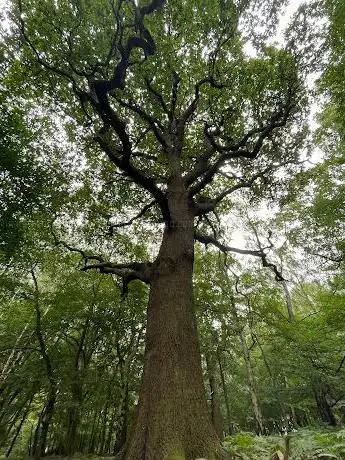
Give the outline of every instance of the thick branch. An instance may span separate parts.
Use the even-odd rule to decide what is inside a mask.
[[[264,249],[256,250],[242,249],[229,246],[221,243],[215,238],[208,235],[203,235],[196,232],[194,236],[195,240],[200,242],[206,245],[211,244],[215,246],[219,249],[224,253],[231,252],[244,255],[249,255],[261,258],[262,263],[263,267],[270,268],[275,275],[275,279],[278,281],[285,281],[275,264],[268,262],[267,255],[264,251]]]
[[[196,203],[196,215],[203,215],[214,210],[216,207],[224,198],[238,190],[244,188],[251,188],[254,183],[258,178],[263,177],[268,172],[274,168],[271,166],[262,171],[261,171],[251,177],[250,179],[246,180],[238,178],[240,182],[226,189],[215,198],[208,201],[204,203]]]
[[[122,152],[116,149],[101,132],[96,138],[96,139],[102,149],[107,155],[109,159],[137,184],[141,186],[149,192],[155,199],[161,210],[162,214],[164,220],[169,221],[170,217],[167,199],[165,195],[157,186],[154,180],[144,175],[144,173],[135,167]]]
[[[190,189],[190,195],[193,196],[201,191],[207,185],[213,181],[214,177],[219,171],[222,166],[229,160],[237,158],[242,158],[255,159],[259,154],[263,146],[266,139],[269,138],[273,131],[278,128],[286,125],[290,114],[294,105],[290,102],[277,112],[268,120],[265,126],[251,130],[236,144],[224,146],[220,145],[215,139],[216,136],[207,129],[205,133],[214,151],[220,154],[214,163],[210,165],[206,162],[197,162],[196,167],[188,174],[188,183],[191,184],[198,180]],[[256,135],[258,136],[251,149],[246,147],[247,142]]]
[[[199,81],[195,86],[194,94],[194,98],[192,102],[190,104],[185,110],[181,116],[181,119],[185,124],[195,112],[197,108],[200,96],[200,90],[203,85],[208,84],[212,87],[215,88],[221,89],[225,86],[216,82],[213,76],[209,76]]]
[[[258,257],[262,256],[261,255],[260,251],[256,250],[242,249],[229,246],[226,245],[220,242],[215,238],[211,236],[207,235],[199,234],[201,233],[196,232],[194,236],[194,239],[205,245],[211,244],[215,246],[223,252],[225,253],[228,252],[232,252],[245,255],[250,255]]]
[[[121,54],[121,59],[114,70],[113,77],[109,80],[100,80],[93,82],[93,88],[96,94],[100,112],[101,111],[106,111],[109,106],[108,94],[119,88],[124,88],[127,71],[130,65],[129,61],[132,50],[139,47],[144,53],[146,58],[154,54],[156,50],[155,43],[149,31],[144,24],[145,16],[151,14],[164,6],[164,0],[154,0],[148,5],[141,8],[136,7],[135,16],[135,27],[141,35],[129,37],[125,45],[126,46],[119,46]]]
[[[126,108],[130,110],[139,115],[141,119],[147,122],[150,128],[151,128],[160,144],[165,148],[167,147],[167,143],[163,133],[165,129],[158,119],[149,114],[140,106],[130,101],[125,101],[120,98],[115,96],[116,99],[121,106]]]
[[[82,271],[97,270],[101,273],[105,274],[109,274],[118,276],[122,278],[123,282],[122,294],[126,294],[128,290],[128,285],[131,281],[135,280],[139,280],[147,284],[149,284],[151,280],[151,268],[152,264],[149,262],[141,263],[137,262],[129,263],[119,263],[119,264],[108,262],[86,265],[82,269]]]
[[[113,274],[122,278],[123,280],[123,293],[126,293],[129,282],[133,280],[140,280],[146,283],[150,283],[151,273],[151,262],[145,262],[117,263],[105,262],[101,256],[92,255],[88,255],[81,249],[73,247],[62,241],[58,241],[54,233],[53,234],[57,245],[61,245],[72,252],[77,252],[82,258],[84,262],[84,265],[81,269],[82,271],[97,270],[101,273],[106,274]],[[98,262],[90,264],[88,262],[94,260]]]
[[[55,245],[58,246],[62,246],[69,250],[68,251],[77,253],[81,256],[85,263],[85,265],[88,261],[92,260],[96,260],[100,262],[103,262],[103,258],[101,256],[95,255],[87,255],[83,250],[71,246],[67,243],[61,240],[57,239],[54,233],[53,234],[55,241]]]

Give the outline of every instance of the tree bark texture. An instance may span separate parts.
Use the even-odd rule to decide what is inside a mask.
[[[202,458],[211,459],[225,457],[220,441],[210,420],[203,385],[203,379],[195,316],[193,308],[193,287],[192,283],[194,251],[194,217],[193,208],[181,178],[176,176],[171,179],[168,188],[168,198],[171,221],[166,225],[159,253],[153,267],[148,308],[146,345],[143,377],[136,420],[126,447],[125,460],[176,460]]]

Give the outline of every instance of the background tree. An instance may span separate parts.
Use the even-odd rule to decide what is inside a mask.
[[[95,270],[122,278],[125,292],[130,281],[139,280],[150,286],[143,379],[136,421],[124,450],[125,458],[163,458],[207,456],[211,458],[226,456],[207,414],[192,295],[194,240],[215,245],[224,251],[257,256],[264,265],[268,265],[266,249],[238,249],[218,241],[212,215],[229,209],[234,193],[247,189],[260,198],[282,186],[282,178],[294,173],[305,135],[304,122],[306,99],[303,82],[306,70],[302,56],[291,46],[277,48],[267,45],[280,5],[275,2],[262,2],[267,28],[260,36],[254,27],[250,33],[259,51],[256,58],[248,58],[242,50],[255,10],[255,2],[237,3],[211,2],[204,7],[195,3],[154,1],[146,5],[123,1],[91,3],[13,2],[14,37],[23,44],[12,68],[12,80],[25,77],[28,97],[44,96],[43,106],[49,108],[57,99],[60,113],[68,116],[66,124],[70,138],[85,147],[79,167],[86,181],[79,191],[79,204],[71,202],[76,224],[97,214],[109,221],[110,234],[145,216],[154,224],[164,223],[162,243],[155,258],[149,248],[136,252],[137,260],[132,262],[130,251],[122,252],[121,260],[112,263],[108,257],[106,235],[101,248],[95,244],[98,220],[75,246],[69,240],[62,245],[78,253],[85,261],[84,271]],[[54,221],[64,239],[75,232],[61,215]],[[122,211],[130,203],[134,212],[127,222],[120,222],[112,213]],[[100,180],[107,182],[108,191],[99,185]]]

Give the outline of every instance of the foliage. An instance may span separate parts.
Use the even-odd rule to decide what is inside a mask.
[[[142,56],[140,48],[133,50],[124,85],[106,95],[108,105],[104,107],[93,93],[97,81],[109,81],[131,34],[138,32],[136,1],[12,1],[10,30],[3,34],[0,97],[0,447],[3,454],[21,458],[32,453],[45,424],[48,431],[45,454],[63,456],[79,451],[86,455],[112,455],[121,449],[134,419],[145,358],[146,306],[150,297],[145,283],[152,286],[165,266],[173,278],[181,260],[174,261],[177,243],[162,263],[158,246],[162,232],[168,239],[172,215],[187,196],[187,209],[196,212],[179,243],[189,237],[207,245],[196,245],[194,265],[194,299],[206,392],[213,422],[226,437],[224,445],[235,458],[264,460],[285,449],[284,433],[291,435],[291,459],[345,458],[345,431],[328,425],[344,426],[345,325],[344,236],[345,209],[344,166],[344,8],[341,1],[310,2],[297,10],[286,32],[284,46],[273,41],[284,1],[199,2],[169,1],[144,22],[157,43],[155,54]],[[323,101],[316,130],[310,124],[310,102]],[[319,155],[317,164],[300,163],[316,151]],[[176,176],[189,185],[181,191],[174,187]],[[321,72],[315,88],[308,87],[315,71]],[[144,264],[151,276],[137,276]],[[245,45],[251,43],[256,52],[248,56]],[[181,255],[192,266],[190,250]],[[175,322],[166,337],[179,327]],[[164,289],[165,298],[174,290]],[[216,252],[213,244],[228,255]],[[173,351],[178,343],[172,337]],[[175,393],[167,384],[166,392]]]
[[[332,458],[340,460],[344,457],[345,448],[345,444],[344,440],[345,436],[344,430],[330,431],[331,430],[302,429],[290,434],[291,437],[289,455],[289,459],[294,460],[315,460],[319,458]],[[265,460],[272,457],[273,453],[279,450],[284,453],[284,447],[285,443],[282,438],[270,436],[264,437],[256,437],[252,435],[243,433],[230,437],[225,440],[225,446],[235,458],[240,458],[244,460]]]

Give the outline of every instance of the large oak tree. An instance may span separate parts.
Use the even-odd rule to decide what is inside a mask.
[[[13,73],[21,78],[27,94],[41,98],[45,107],[56,100],[68,118],[77,144],[87,144],[94,158],[106,157],[109,163],[107,173],[116,192],[118,179],[131,198],[131,208],[138,208],[128,222],[109,220],[110,234],[145,217],[154,225],[163,225],[160,247],[154,260],[109,261],[100,255],[78,250],[85,261],[83,271],[95,270],[123,278],[124,291],[133,279],[149,284],[150,292],[147,316],[146,348],[142,384],[135,423],[121,455],[128,460],[190,459],[199,457],[216,458],[227,457],[209,417],[204,391],[196,324],[193,308],[193,263],[195,242],[214,244],[221,250],[260,257],[264,265],[268,265],[266,250],[237,249],[216,239],[217,213],[230,211],[232,195],[248,189],[258,196],[283,186],[284,179],[293,171],[304,135],[303,122],[304,93],[303,74],[299,69],[301,58],[293,38],[281,49],[265,45],[265,40],[273,34],[280,5],[278,1],[166,1],[136,2],[132,0],[67,1],[61,0],[13,0],[14,35],[19,39],[18,60]],[[249,58],[244,51],[245,40],[253,40],[257,47],[257,57]],[[124,205],[128,205],[126,194],[122,192]]]

